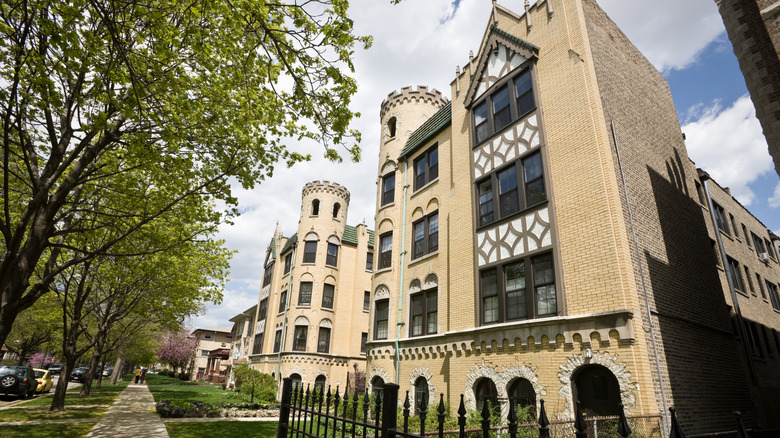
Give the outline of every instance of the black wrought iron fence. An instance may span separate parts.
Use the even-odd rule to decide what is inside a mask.
[[[488,403],[483,403],[481,413],[469,413],[465,408],[463,394],[457,409],[453,416],[440,393],[438,406],[430,407],[424,396],[413,415],[408,392],[400,410],[398,406],[398,385],[387,382],[377,396],[371,396],[367,390],[362,394],[340,394],[338,386],[333,392],[330,387],[325,391],[293,384],[293,379],[284,378],[277,438],[423,438],[427,437],[488,438],[565,437],[588,438],[662,438],[666,436],[660,416],[646,416],[626,417],[621,403],[618,416],[585,418],[582,414],[580,402],[576,402],[575,420],[550,422],[547,416],[544,401],[540,399],[540,410],[537,420],[531,423],[518,421],[514,399],[510,399],[509,414],[504,425],[491,424],[491,411]],[[753,431],[745,428],[737,411],[736,416],[736,430],[727,432],[738,438],[755,438],[780,435],[767,434],[775,431]],[[668,438],[685,438],[672,406],[670,410],[671,428]]]

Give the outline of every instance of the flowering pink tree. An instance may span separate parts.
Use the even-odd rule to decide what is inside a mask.
[[[30,364],[37,367],[43,367],[53,362],[53,356],[49,354],[42,353],[38,352],[30,356]]]
[[[165,363],[170,365],[174,371],[180,369],[184,370],[194,359],[196,354],[198,342],[197,338],[191,336],[188,331],[184,330],[177,332],[168,332],[164,334],[160,347],[157,354],[157,358],[160,362]]]

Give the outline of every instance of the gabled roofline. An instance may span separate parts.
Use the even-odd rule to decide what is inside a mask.
[[[464,100],[464,104],[467,108],[472,100],[473,101],[476,88],[475,85],[485,68],[488,58],[487,54],[489,49],[491,49],[494,43],[500,41],[524,56],[528,59],[537,58],[541,48],[531,43],[521,39],[499,28],[495,24],[491,24],[488,34],[482,46],[474,74],[471,78]]]

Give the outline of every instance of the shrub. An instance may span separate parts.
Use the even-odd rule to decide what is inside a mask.
[[[276,401],[276,392],[277,384],[273,377],[267,374],[262,373],[246,364],[240,364],[234,367],[233,372],[235,379],[235,385],[237,393],[241,394],[246,398],[252,398],[253,394],[255,403],[264,403]]]

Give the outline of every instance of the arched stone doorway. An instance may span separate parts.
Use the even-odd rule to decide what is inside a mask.
[[[507,393],[510,400],[514,401],[514,405],[518,408],[518,419],[523,422],[532,421],[536,418],[536,396],[532,383],[526,379],[522,378],[516,378],[510,384]],[[521,412],[526,415],[520,415]]]
[[[618,415],[620,410],[618,406],[621,402],[620,393],[620,387],[617,379],[613,373],[605,367],[600,365],[585,365],[577,370],[572,376],[572,390],[573,400],[580,400],[583,413],[587,416],[601,416]]]
[[[293,389],[298,388],[302,388],[302,378],[300,374],[294,373],[290,375],[290,379],[292,379],[292,385]]]
[[[481,411],[484,402],[488,402],[490,409],[495,409],[500,410],[500,405],[498,401],[498,393],[494,381],[488,378],[482,378],[476,382],[474,390],[477,408],[478,411]]]

